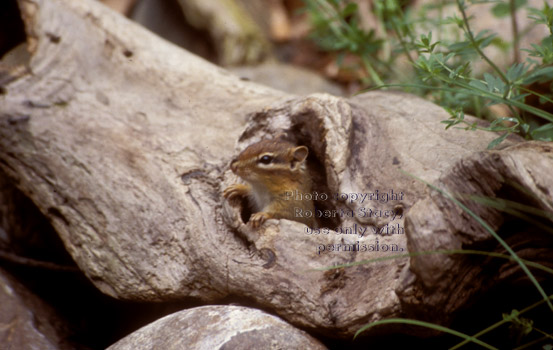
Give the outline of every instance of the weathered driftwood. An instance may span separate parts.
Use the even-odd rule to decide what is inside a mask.
[[[322,271],[314,269],[417,250],[459,248],[486,241],[491,251],[498,246],[472,219],[419,182],[399,172],[400,168],[455,192],[495,195],[512,180],[537,197],[532,203],[551,213],[553,164],[550,144],[507,142],[502,150],[484,151],[494,134],[443,129],[439,121],[448,117],[438,106],[409,95],[389,92],[370,93],[349,100],[322,94],[300,97],[246,82],[160,39],[93,1],[51,0],[20,0],[31,56],[27,70],[16,68],[0,99],[0,166],[49,219],[80,268],[101,291],[120,299],[158,301],[191,297],[213,302],[228,296],[240,296],[274,312],[297,326],[349,337],[366,322],[397,316],[420,316],[424,310],[448,310],[427,315],[432,321],[446,322],[449,314],[473,298],[481,286],[466,278],[491,273],[500,278],[496,271],[483,271],[481,263],[467,258],[438,255],[383,261],[342,270]],[[229,160],[250,143],[283,131],[309,147],[319,176],[315,191],[326,191],[331,198],[319,204],[344,215],[324,221],[331,228],[367,229],[366,234],[338,234],[330,229],[316,235],[297,222],[270,220],[256,232],[249,229],[242,221],[240,211],[223,200],[221,190],[238,179],[228,170]],[[477,211],[497,230],[504,222],[502,213],[480,206]],[[401,195],[386,202],[334,195],[377,193]],[[348,216],[351,211],[361,214],[362,210],[393,211],[397,218]],[[448,300],[455,289],[454,301]]]

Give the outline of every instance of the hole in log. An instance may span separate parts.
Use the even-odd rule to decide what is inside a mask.
[[[0,6],[0,58],[4,56],[8,52],[20,44],[25,42],[26,37],[23,23],[16,0],[4,0]]]
[[[341,216],[343,213],[336,209],[335,195],[336,189],[333,193],[328,185],[326,169],[323,161],[326,145],[315,144],[320,141],[308,132],[306,124],[316,120],[317,117],[308,113],[297,117],[298,123],[293,126],[290,134],[297,136],[296,144],[308,146],[309,154],[307,160],[308,168],[313,181],[312,192],[317,195],[314,203],[317,220],[320,228],[329,228],[333,230],[340,226],[342,221]]]
[[[340,219],[339,215],[334,215],[338,212],[333,204],[334,193],[330,189],[327,183],[327,177],[326,170],[323,164],[319,159],[315,152],[311,151],[307,159],[310,172],[313,182],[313,187],[312,192],[317,194],[317,198],[314,202],[315,209],[319,226],[322,228],[326,228],[335,229],[340,226],[342,220]],[[308,140],[302,140],[301,144],[307,145],[310,150],[314,149]],[[327,196],[323,196],[324,193]]]

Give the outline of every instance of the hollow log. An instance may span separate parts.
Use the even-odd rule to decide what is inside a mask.
[[[25,26],[27,55],[3,71],[0,101],[0,168],[50,221],[80,269],[103,292],[119,299],[153,301],[197,298],[208,304],[236,296],[266,310],[270,310],[296,326],[341,337],[351,337],[365,323],[392,317],[419,317],[446,324],[453,313],[478,297],[481,291],[516,275],[516,264],[505,259],[487,269],[482,261],[463,255],[425,255],[374,262],[344,269],[320,270],[326,267],[418,251],[482,247],[501,252],[501,246],[472,218],[447,199],[403,172],[408,172],[451,192],[526,201],[546,212],[553,213],[553,148],[551,144],[507,139],[498,150],[486,150],[486,145],[498,135],[481,131],[445,130],[440,122],[449,117],[440,107],[411,95],[393,92],[372,92],[349,99],[323,94],[297,96],[245,81],[153,35],[93,0],[18,0]],[[296,143],[308,146],[316,178],[314,192],[329,196],[320,201],[323,226],[317,231],[295,221],[270,219],[256,231],[247,224],[243,209],[225,202],[221,191],[239,179],[229,170],[229,161],[251,143],[286,132]],[[528,225],[510,225],[512,217],[494,208],[463,200],[494,229],[503,232],[525,257],[550,266],[550,239]],[[551,219],[541,218],[543,224],[551,226]],[[540,239],[530,240],[527,231]]]

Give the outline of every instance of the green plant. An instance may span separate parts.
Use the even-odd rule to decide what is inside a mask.
[[[527,5],[525,0],[472,0],[470,4],[495,3],[492,12],[496,17],[510,16],[513,30],[513,43],[504,43],[490,31],[473,32],[466,10],[468,5],[465,0],[446,1],[440,0],[438,4],[424,7],[418,18],[412,11],[404,12],[401,0],[375,0],[373,10],[380,22],[380,31],[360,29],[358,9],[354,2],[336,0],[304,0],[314,25],[312,36],[325,49],[339,52],[339,58],[347,53],[358,57],[368,76],[363,82],[380,88],[396,86],[429,98],[443,106],[450,115],[450,119],[443,121],[447,128],[464,126],[466,130],[483,130],[502,133],[487,146],[493,149],[509,135],[515,133],[529,139],[553,141],[553,113],[525,102],[528,96],[535,96],[542,103],[553,103],[553,9],[545,1],[542,9],[528,8],[536,25],[546,25],[550,34],[542,40],[541,44],[533,44],[531,48],[525,48],[530,57],[524,62],[520,62],[520,36],[515,13]],[[489,44],[504,48],[512,48],[514,63],[503,72],[483,51]],[[472,113],[479,117],[489,117],[492,123],[485,127],[465,121],[465,113]],[[487,64],[490,70],[477,77],[473,72],[472,62],[476,57]],[[493,115],[488,108],[496,103],[507,106],[509,115]],[[406,73],[397,69],[399,58],[404,56],[411,64],[412,70]],[[528,87],[534,83],[551,84],[548,93],[539,93]],[[459,14],[443,19],[444,6],[456,6]],[[415,35],[429,27],[438,32],[438,39],[434,39],[432,29],[427,34]],[[440,37],[442,32],[451,31],[453,26],[453,40]],[[428,11],[437,10],[437,18],[427,18]]]
[[[373,59],[375,53],[382,49],[383,40],[377,39],[374,30],[365,31],[360,28],[354,15],[357,10],[357,5],[353,3],[345,3],[339,0],[305,0],[308,13],[310,14],[313,27],[313,32],[312,37],[320,47],[326,50],[340,52],[339,61],[342,60],[346,52],[354,54],[360,57],[362,63],[371,80],[380,85],[384,84],[380,76],[375,69],[373,65],[381,63]]]
[[[553,141],[553,114],[535,104],[527,103],[530,97],[536,97],[541,103],[553,103],[553,9],[545,0],[542,9],[528,8],[526,0],[474,0],[469,3],[475,6],[484,3],[493,3],[492,12],[495,17],[511,17],[513,42],[503,42],[491,31],[473,32],[467,10],[468,3],[464,0],[439,0],[427,6],[417,15],[400,0],[373,0],[373,10],[379,21],[379,26],[369,30],[359,28],[358,6],[348,1],[332,0],[304,0],[314,24],[313,38],[326,49],[338,52],[339,60],[347,54],[357,56],[366,74],[360,76],[362,81],[373,88],[399,87],[426,97],[443,106],[451,118],[442,122],[448,127],[462,127],[467,130],[484,130],[501,134],[489,144],[488,148],[494,148],[509,135],[515,133],[527,139]],[[404,323],[433,328],[465,339],[450,349],[459,349],[470,341],[490,349],[494,347],[481,341],[482,336],[503,325],[510,324],[513,331],[522,337],[531,332],[542,333],[542,338],[528,342],[516,349],[525,349],[552,337],[521,315],[544,304],[553,311],[553,296],[547,295],[529,268],[537,268],[553,275],[552,269],[519,258],[511,248],[490,227],[455,198],[428,184],[459,205],[485,228],[508,251],[508,255],[470,250],[415,252],[330,267],[326,269],[335,269],[386,260],[429,254],[476,254],[516,261],[542,296],[542,300],[521,310],[514,310],[492,325],[471,336],[440,326],[409,319],[388,319],[369,324],[359,330],[356,336],[369,328],[385,323]],[[533,218],[540,217],[551,220],[550,214],[541,212],[520,204],[503,200],[493,200],[468,196],[467,198],[490,206],[522,219],[547,232],[552,229]],[[528,9],[535,24],[547,26],[549,33],[540,43],[521,49],[520,32],[515,14],[524,7]],[[491,44],[513,54],[513,63],[504,71],[484,53],[484,49]],[[490,119],[490,124],[484,127],[476,123],[468,122],[464,116],[469,113]],[[494,115],[489,107],[500,103],[508,108],[508,115]],[[481,74],[474,73],[472,62],[476,60],[484,62],[489,69]],[[459,14],[444,19],[445,6],[454,6]],[[531,84],[541,84],[550,87],[546,92],[536,91]],[[411,70],[405,71],[401,68],[401,57],[411,64]],[[524,49],[530,57],[521,63],[520,54]],[[438,15],[427,16],[431,11]]]

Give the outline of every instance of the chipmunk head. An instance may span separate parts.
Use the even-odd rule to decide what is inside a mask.
[[[230,166],[232,171],[243,179],[253,184],[264,184],[267,186],[285,181],[299,181],[305,172],[305,161],[308,155],[308,148],[304,146],[297,146],[280,138],[269,140],[263,140],[249,146],[232,161]]]

